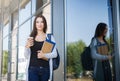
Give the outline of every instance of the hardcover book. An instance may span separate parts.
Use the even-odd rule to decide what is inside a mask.
[[[106,45],[100,45],[102,46],[98,46],[97,50],[99,54],[107,55],[108,53],[108,46]]]

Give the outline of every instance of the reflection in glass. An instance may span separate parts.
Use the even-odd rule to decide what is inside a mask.
[[[66,54],[67,62],[67,71],[66,76],[67,74],[67,80],[72,81],[92,81],[92,72],[90,71],[85,71],[82,66],[81,63],[81,55],[85,47],[86,47],[90,44],[91,40],[91,39],[94,35],[94,33],[96,26],[99,22],[104,22],[108,24],[108,14],[107,0],[102,1],[98,1],[98,0],[93,2],[89,1],[81,0],[73,1],[67,0],[66,5],[66,12],[67,20],[66,18],[67,27],[66,34],[67,38],[66,43],[67,41],[67,56]],[[89,16],[88,14],[89,12]],[[109,39],[109,36],[108,37]]]
[[[7,23],[3,28],[3,44],[2,57],[2,80],[7,79],[8,75],[8,38],[9,34],[8,36],[9,32],[9,23]]]
[[[4,39],[3,40],[3,49],[2,62],[2,75],[3,77],[1,78],[6,78],[7,80],[8,67],[8,36]]]

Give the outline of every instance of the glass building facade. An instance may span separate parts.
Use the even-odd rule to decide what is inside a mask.
[[[83,25],[83,27],[81,27],[74,25],[75,27],[74,28],[70,28],[70,26],[73,26],[71,22],[76,21],[74,24],[80,23],[81,24],[80,22],[85,22],[89,25],[87,22],[91,21],[89,16],[88,19],[89,21],[85,20],[86,19],[81,19],[82,16],[86,16],[89,14],[85,14],[86,12],[90,14],[88,11],[86,6],[89,5],[88,7],[92,5],[88,0],[84,3],[81,1],[86,1],[84,0],[54,0],[0,0],[0,81],[25,81],[26,77],[25,74],[26,68],[25,70],[26,60],[24,57],[24,49],[27,37],[28,37],[31,32],[33,27],[33,23],[35,16],[40,14],[44,15],[47,20],[47,22],[48,28],[47,33],[53,33],[54,36],[56,41],[58,50],[60,55],[60,65],[58,69],[54,71],[54,81],[83,81],[83,80],[87,81],[91,81],[92,79],[89,71],[85,72],[82,68],[80,59],[79,59],[84,47],[88,45],[89,45],[90,37],[92,37],[92,33],[94,32],[94,28],[88,27],[90,35],[89,34],[84,32],[80,33],[76,30],[80,30],[85,31],[87,25]],[[120,31],[120,1],[118,0],[101,0],[101,2],[107,1],[102,5],[105,6],[102,10],[107,9],[103,14],[108,14],[106,18],[107,23],[109,26],[110,31],[108,36],[111,40],[110,39],[111,50],[115,55],[115,56],[111,62],[113,77],[114,81],[119,81],[120,79],[120,49],[120,37],[119,39]],[[77,7],[77,11],[84,13],[77,16],[74,15],[75,11],[74,10],[75,5],[74,4],[75,1],[79,1],[78,5],[81,3],[85,6]],[[99,10],[100,5],[99,5],[95,7],[97,8],[95,9]],[[87,39],[83,39],[81,36],[86,36]],[[79,22],[77,22],[76,18],[79,18]],[[93,12],[90,13],[94,13],[94,8],[92,8]],[[100,16],[100,14],[97,14],[97,10],[96,12],[97,15]],[[81,34],[79,35],[80,37],[79,38],[77,34]],[[94,21],[100,21],[98,20],[94,19],[96,20]],[[73,12],[71,10],[72,8]]]

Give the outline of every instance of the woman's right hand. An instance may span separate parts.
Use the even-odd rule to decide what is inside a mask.
[[[109,55],[108,56],[109,61],[111,59],[112,59],[113,56]]]
[[[27,39],[26,46],[24,47],[29,48],[34,45],[33,42],[34,42],[33,37],[30,37]]]

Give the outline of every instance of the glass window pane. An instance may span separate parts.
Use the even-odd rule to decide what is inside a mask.
[[[10,50],[11,48],[10,52],[11,51],[10,55],[11,53],[11,59],[10,57],[11,61],[10,60],[11,68],[10,66],[11,69],[10,70],[12,74],[11,81],[15,81],[16,79],[16,74],[17,73],[16,70],[17,72],[16,67],[17,62],[16,64],[17,60],[17,37],[18,29],[17,31],[18,27],[18,11],[17,11],[13,13],[12,16],[12,21],[11,26],[12,24],[11,28],[12,26],[11,30],[11,34],[12,38],[11,36],[11,40],[10,44],[11,42],[10,46],[11,44],[10,48],[11,46]]]
[[[3,38],[9,34],[9,24],[10,23],[6,24],[3,28]]]
[[[33,14],[40,8],[45,5],[45,4],[50,2],[50,0],[32,0],[32,14]]]
[[[18,11],[17,11],[13,13],[12,16],[12,24],[11,31],[12,31],[18,27]]]
[[[7,79],[8,67],[8,36],[4,39],[3,40],[3,49],[2,62],[2,74],[3,78],[1,79],[5,78],[3,79]]]
[[[2,58],[2,77],[3,75],[2,79],[5,78],[3,79],[7,79],[8,69],[8,35],[9,31],[8,33],[9,25],[9,23],[7,24],[3,27],[3,49],[2,53],[3,51]]]
[[[48,30],[47,28],[47,33],[51,33],[52,28],[51,27],[51,4],[48,5],[43,9],[42,14],[43,15],[45,16],[47,22]]]
[[[36,11],[36,0],[31,0],[32,2],[32,13],[33,15]]]
[[[30,31],[30,26],[31,28],[30,24],[31,26],[30,20],[28,21],[19,28],[19,42],[18,55],[18,73],[17,77],[18,75],[18,80],[25,80],[26,76],[25,78],[25,67],[22,66],[26,66],[26,63],[24,55],[24,50],[27,38],[29,37]]]
[[[29,1],[27,2],[23,0],[21,2],[20,4],[22,3],[22,4],[24,4],[24,5],[20,5],[20,12],[19,12],[20,14],[19,14],[19,24],[22,24],[25,20],[31,16],[31,1]],[[26,3],[25,2],[26,2]]]
[[[103,22],[107,23],[107,25],[109,25],[108,18],[108,11],[107,0],[100,0],[102,1],[97,0],[93,2],[92,2],[88,0],[77,0],[73,1],[67,0],[66,6],[67,10],[66,13],[67,19],[66,23],[67,27],[66,33],[67,41],[67,80],[74,81],[92,81],[92,75],[91,71],[85,71],[82,66],[81,63],[81,55],[84,49],[84,47],[86,47],[90,44],[91,40],[94,35],[95,29],[98,23]],[[109,34],[107,36],[109,39]],[[70,13],[73,12],[75,13]],[[89,16],[88,14],[89,12]]]
[[[5,0],[3,1],[4,3],[4,9],[3,7],[4,11],[3,13],[5,14],[3,14],[4,18],[4,25],[8,23],[9,17],[9,0]]]

